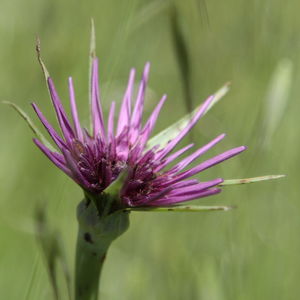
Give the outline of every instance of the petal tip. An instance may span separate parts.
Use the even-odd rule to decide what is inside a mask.
[[[216,178],[217,184],[218,185],[224,182],[224,179],[222,178],[218,178],[217,180]]]

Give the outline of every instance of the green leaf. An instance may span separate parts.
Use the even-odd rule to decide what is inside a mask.
[[[224,180],[224,182],[218,185],[220,186],[235,185],[252,183],[257,182],[269,180],[277,179],[285,177],[287,175],[266,175],[264,176],[255,177],[251,178],[239,179],[234,179]]]
[[[153,207],[137,207],[127,208],[122,211],[143,212],[194,212],[215,211],[228,211],[234,208],[234,206],[204,206],[192,205],[189,205],[185,206],[173,206]]]
[[[2,103],[8,105],[14,109],[25,121],[37,138],[39,138],[42,143],[52,151],[56,151],[55,149],[50,143],[38,129],[31,119],[30,118],[19,106],[12,102],[6,101],[2,101]]]
[[[171,140],[177,136],[179,132],[183,130],[188,124],[191,119],[199,109],[200,108],[202,104],[199,106],[190,113],[185,116],[153,137],[148,141],[146,149],[148,150],[157,145],[160,145],[160,148],[164,148],[170,140]],[[211,104],[204,113],[203,115],[205,115],[222,97],[226,95],[229,90],[229,83],[226,83],[225,85],[214,94],[214,99]]]

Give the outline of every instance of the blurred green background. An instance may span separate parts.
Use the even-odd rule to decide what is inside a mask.
[[[193,202],[199,204],[233,204],[239,207],[231,212],[153,214],[149,213],[132,213],[130,230],[111,246],[104,269],[101,287],[102,299],[146,300],[159,299],[249,300],[256,299],[298,299],[300,292],[299,188],[299,96],[300,30],[299,1],[255,0],[246,1],[188,0],[184,1],[138,0],[119,1],[17,0],[2,0],[0,14],[0,87],[0,99],[15,101],[37,121],[29,104],[33,100],[38,103],[49,120],[56,122],[35,52],[35,36],[40,36],[43,57],[63,100],[68,106],[67,77],[73,76],[81,119],[88,125],[88,57],[90,17],[95,18],[97,41],[97,53],[100,59],[100,77],[105,111],[112,100],[120,101],[130,68],[135,66],[140,74],[146,60],[151,62],[151,73],[146,111],[147,116],[164,92],[168,94],[168,100],[158,121],[156,132],[176,120],[229,80],[233,84],[229,94],[201,120],[185,143],[192,139],[201,145],[224,131],[228,134],[227,138],[205,156],[209,157],[233,147],[245,144],[250,148],[242,155],[204,172],[199,178],[222,176],[227,179],[249,177],[268,174],[288,174],[283,180],[225,188],[221,195]],[[61,233],[69,267],[73,270],[74,252],[77,226],[75,216],[75,209],[82,196],[81,189],[51,164],[32,143],[32,134],[25,123],[9,107],[2,105],[0,112],[1,156],[0,188],[0,299],[54,299],[43,256],[35,235],[33,216],[38,203],[46,208],[50,224]]]

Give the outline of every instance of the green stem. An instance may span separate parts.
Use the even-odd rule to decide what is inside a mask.
[[[77,211],[77,215],[79,226],[78,237],[77,237],[75,281],[75,300],[98,300],[99,282],[102,268],[106,255],[108,249],[113,240],[115,239],[126,231],[129,225],[129,221],[128,212],[122,211],[117,211],[104,216],[99,214],[99,212],[93,203],[86,200],[83,200],[78,206]]]
[[[77,240],[76,257],[76,273],[75,290],[76,300],[97,300],[98,298],[99,282],[102,268],[109,245],[104,245],[100,247],[95,247],[93,244],[93,236],[89,233],[83,231],[79,229]]]

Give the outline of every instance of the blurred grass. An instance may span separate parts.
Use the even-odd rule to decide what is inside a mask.
[[[205,172],[203,177],[222,176],[229,179],[279,173],[288,174],[288,178],[278,181],[226,188],[221,195],[195,202],[205,204],[238,205],[238,209],[227,213],[219,212],[204,214],[162,214],[139,213],[131,214],[131,229],[114,244],[108,256],[103,275],[102,292],[104,299],[211,299],[215,300],[294,299],[300,292],[298,281],[300,273],[299,253],[300,249],[299,232],[299,138],[298,116],[300,107],[298,99],[300,92],[298,66],[300,62],[299,16],[300,3],[294,0],[287,4],[280,1],[195,1],[93,1],[75,3],[68,0],[38,1],[2,0],[0,14],[0,35],[2,43],[0,50],[0,70],[1,99],[14,101],[33,116],[28,102],[36,100],[51,121],[55,121],[42,74],[35,57],[35,36],[40,35],[44,59],[62,97],[67,102],[67,76],[73,76],[81,117],[88,125],[88,69],[89,21],[91,16],[95,18],[97,35],[97,52],[100,61],[103,101],[120,100],[130,67],[135,66],[140,73],[146,61],[151,61],[152,67],[147,108],[151,109],[162,94],[167,92],[168,100],[157,125],[156,131],[175,121],[186,112],[184,88],[173,37],[168,7],[169,3],[176,4],[191,66],[189,70],[192,107],[229,80],[233,83],[231,92],[199,124],[192,135],[199,145],[222,132],[228,133],[226,140],[209,153],[209,157],[233,146],[246,144],[250,149],[239,157]],[[22,120],[6,106],[2,106],[0,112],[1,156],[0,188],[0,293],[1,299],[52,299],[52,293],[41,253],[33,233],[33,214],[37,203],[47,202],[49,221],[61,232],[68,257],[68,265],[73,266],[74,246],[76,234],[75,208],[82,195],[80,189],[53,166],[33,145],[30,132]],[[276,67],[284,59],[288,59],[294,70],[283,113],[265,148],[262,143],[266,120],[271,119],[265,109],[272,81]]]

